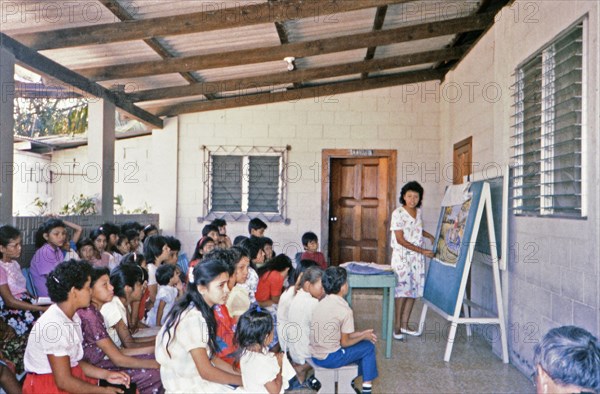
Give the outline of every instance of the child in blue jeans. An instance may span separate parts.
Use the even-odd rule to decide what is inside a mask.
[[[358,364],[358,371],[363,379],[362,394],[372,394],[372,382],[378,375],[374,342],[378,339],[372,329],[361,331],[355,331],[354,325],[353,312],[344,298],[348,292],[347,273],[345,269],[340,267],[328,267],[322,277],[322,285],[326,295],[315,308],[312,317],[310,335],[310,350],[313,362],[320,367],[329,368],[337,368],[354,363]]]

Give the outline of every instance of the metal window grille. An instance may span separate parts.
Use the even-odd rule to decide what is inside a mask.
[[[516,214],[538,216],[582,217],[586,214],[583,209],[585,195],[583,187],[582,156],[583,148],[582,137],[584,106],[584,27],[582,22],[573,27],[535,55],[516,70],[514,130],[513,139],[513,164],[514,168],[513,189],[513,207]]]

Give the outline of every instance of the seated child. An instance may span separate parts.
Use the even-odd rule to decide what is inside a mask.
[[[228,284],[230,291],[226,304],[228,311],[236,323],[240,316],[248,310],[251,304],[249,294],[247,288],[241,286],[247,281],[249,273],[249,267],[250,261],[248,253],[245,249],[238,246],[234,246],[229,249],[235,253],[236,253],[236,259],[234,259],[233,268],[233,272],[230,276]]]
[[[153,307],[149,312],[146,320],[146,324],[151,327],[158,326],[162,326],[166,320],[167,315],[168,315],[175,303],[177,298],[182,294],[182,285],[175,265],[167,264],[163,264],[156,270],[156,279],[159,285],[155,303]]]
[[[347,273],[345,269],[340,267],[329,267],[323,274],[322,283],[326,296],[317,305],[312,316],[312,325],[319,328],[319,330],[310,330],[310,351],[314,364],[324,368],[337,368],[354,363],[358,364],[358,374],[363,376],[362,394],[372,394],[372,382],[378,375],[374,342],[378,339],[371,329],[355,332],[353,314],[352,310],[344,298],[348,292]]]
[[[302,242],[305,252],[301,255],[300,259],[302,260],[306,259],[315,261],[323,270],[327,269],[327,263],[323,253],[318,251],[319,246],[318,242],[318,238],[316,234],[312,232],[305,232],[302,237]]]
[[[254,218],[249,221],[248,227],[248,231],[251,239],[253,237],[262,238],[264,235],[264,233],[268,226],[265,222],[258,218]]]
[[[193,281],[192,275],[194,267],[203,259],[203,256],[214,249],[215,249],[216,245],[215,241],[211,237],[205,236],[198,241],[190,262],[188,266],[188,270],[187,275],[188,282],[192,283]]]
[[[306,359],[312,357],[309,350],[312,313],[318,304],[320,299],[324,296],[322,281],[323,271],[317,267],[309,267],[303,274],[299,284],[299,289],[290,306],[288,315],[289,319],[289,325],[286,334],[290,336],[289,341],[289,352],[291,359],[298,374],[298,379],[300,383],[304,382],[307,372],[310,368],[310,364],[306,363]]]
[[[283,393],[289,386],[288,381],[294,377],[295,373],[284,353],[273,353],[268,351],[268,346],[274,339],[274,324],[271,315],[267,312],[258,307],[249,310],[241,316],[238,322],[235,337],[239,347],[236,357],[239,361],[244,390],[250,393]]]
[[[98,387],[98,379],[103,379],[112,384],[122,384],[129,388],[130,378],[126,373],[99,368],[82,360],[83,354],[81,320],[75,312],[80,308],[89,307],[91,298],[90,282],[91,266],[87,262],[71,260],[60,264],[47,275],[46,288],[51,299],[54,303],[38,320],[30,334],[24,358],[25,368],[27,373],[22,392],[26,394],[33,393],[117,393],[122,391],[115,387]]]

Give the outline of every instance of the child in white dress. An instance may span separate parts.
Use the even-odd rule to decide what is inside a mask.
[[[151,327],[163,325],[169,313],[173,307],[177,299],[182,294],[183,289],[179,274],[175,265],[165,264],[157,268],[156,275],[156,279],[159,286],[156,299],[152,309],[148,313],[146,324]]]
[[[269,312],[258,307],[255,309],[251,309],[242,315],[238,321],[235,338],[238,345],[237,357],[239,360],[244,390],[250,393],[283,393],[289,386],[288,380],[293,378],[295,373],[293,368],[283,353],[273,353],[268,351],[268,346],[274,338],[273,320]]]

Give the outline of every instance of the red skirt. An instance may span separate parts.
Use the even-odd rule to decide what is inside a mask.
[[[58,388],[52,374],[41,374],[27,373],[23,386],[22,391],[23,394],[38,394],[42,393],[47,394],[67,394],[69,393]],[[94,385],[99,384],[97,379],[90,378],[85,375],[81,367],[78,365],[71,368],[71,372],[72,376],[79,379]]]

